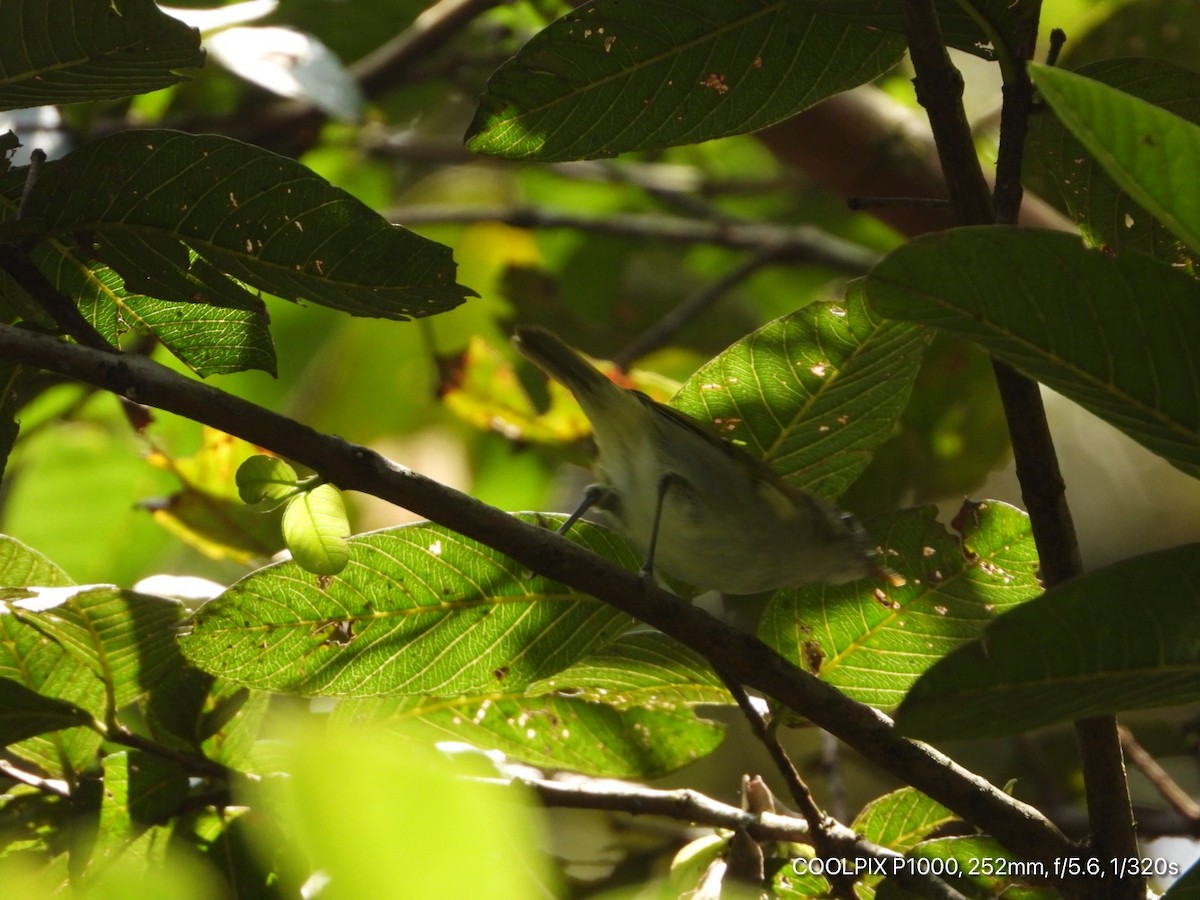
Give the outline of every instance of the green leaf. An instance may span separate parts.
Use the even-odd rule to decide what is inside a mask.
[[[140,506],[149,510],[157,523],[177,537],[214,559],[231,559],[244,564],[269,558],[284,546],[279,526],[281,511],[250,509],[240,499],[235,483],[236,473],[244,461],[257,455],[258,447],[205,426],[200,449],[190,457],[172,457],[162,450],[156,450],[147,457],[150,463],[171,473],[181,481],[181,489],[168,497],[143,501]]]
[[[712,422],[717,431],[768,462],[790,484],[828,498],[838,497],[861,473],[878,447],[890,437],[906,405],[931,333],[927,330],[880,319],[872,314],[856,289],[851,291],[846,302],[816,303],[770,323],[742,339],[697,371],[672,400],[672,405],[699,420]]]
[[[284,884],[302,885],[316,869],[327,875],[341,897],[386,900],[445,897],[526,898],[561,895],[541,847],[543,838],[534,800],[516,785],[495,785],[467,775],[495,777],[496,772],[476,755],[466,759],[449,759],[431,747],[375,729],[339,729],[326,732],[312,725],[282,746],[285,778],[265,779],[238,801],[262,812],[268,831],[254,823],[261,864],[278,873]],[[281,849],[275,823],[284,823],[299,846]],[[337,773],[371,773],[351,785]],[[279,891],[274,884],[265,896],[298,896],[301,891]],[[463,851],[469,849],[473,864],[463,865]]]
[[[660,706],[615,706],[586,699],[587,691],[565,692],[532,696],[498,693],[482,697],[434,698],[374,698],[341,702],[335,721],[384,724],[431,741],[463,741],[488,750],[498,750],[511,759],[544,768],[562,769],[599,777],[653,778],[668,774],[711,753],[721,743],[725,726],[697,717],[693,710],[666,703]]]
[[[185,80],[176,70],[203,66],[204,55],[200,48],[199,31],[162,12],[152,0],[112,0],[108,2],[78,2],[74,0],[8,0],[0,5],[0,56],[4,61],[4,71],[0,79],[0,110],[124,97],[154,91]]]
[[[1200,256],[1129,196],[1097,163],[1096,159],[1047,108],[1031,117],[1026,154],[1026,182],[1041,197],[1049,201],[1076,221],[1087,243],[1112,250],[1136,249],[1169,263],[1195,266]],[[1154,104],[1193,123],[1200,122],[1200,74],[1158,59],[1109,59],[1083,67],[1078,73]]]
[[[276,361],[265,306],[259,301],[214,305],[206,303],[162,300],[127,290],[123,279],[113,270],[98,263],[82,263],[71,246],[55,238],[39,242],[30,255],[60,290],[75,298],[84,316],[103,336],[116,345],[127,332],[153,336],[192,370],[203,376],[258,369],[275,375]],[[189,278],[210,266],[193,252]]]
[[[1014,29],[1021,19],[1037,13],[1039,4],[1023,0],[934,0],[943,39],[947,45],[987,60],[996,60],[1002,47],[1010,50],[1017,42]],[[905,19],[900,5],[890,0],[803,0],[804,4],[847,18],[901,34],[905,34]]]
[[[702,704],[728,704],[732,702],[725,685],[702,657],[660,632],[634,632],[623,636],[557,674],[529,686],[526,693],[534,695],[557,692],[622,709],[641,707],[653,709],[673,709]]]
[[[789,116],[837,92],[865,83],[890,68],[904,52],[900,37],[792,0],[761,0],[732,4],[718,0],[696,0],[684,5],[657,0],[631,4],[613,0],[591,0],[545,28],[493,74],[466,136],[469,150],[514,159],[557,160],[609,156],[625,151],[659,148],[757,130]]]
[[[993,837],[982,835],[941,838],[918,845],[910,854],[911,866],[917,871],[919,864],[915,860],[929,861],[919,870],[945,873],[944,881],[970,897],[1003,897],[1015,900],[1056,900],[1062,894],[1049,888],[1036,886],[1039,882],[1043,883],[1054,874],[1044,862],[1021,860],[1013,856]],[[908,893],[888,881],[877,894],[879,900],[910,897]]]
[[[89,724],[93,719],[92,715],[74,704],[42,695],[7,677],[0,677],[0,745],[9,745],[30,737],[66,728]]]
[[[239,683],[265,690],[348,697],[396,694],[433,694],[441,696],[518,690],[562,670],[625,631],[630,619],[608,606],[553,581],[531,574],[505,556],[440,526],[420,524],[351,537],[348,567],[324,585],[291,561],[256,571],[198,610],[180,644],[191,663]],[[590,549],[634,571],[641,562],[611,531],[579,522],[570,534]],[[563,517],[524,516],[556,527]]]
[[[539,766],[609,777],[659,777],[711,753],[723,739],[723,726],[697,717],[691,709],[699,704],[727,704],[731,701],[725,686],[701,657],[657,631],[628,633],[551,677],[530,684],[522,694],[493,694],[488,697],[371,699],[339,703],[334,720],[391,724],[411,732],[415,724],[433,740],[457,739],[502,752],[512,759]]]
[[[172,241],[185,243],[216,270],[260,289],[290,299],[303,299],[358,315],[400,319],[436,314],[457,306],[473,292],[454,283],[454,266],[449,249],[387,222],[359,201],[292,160],[225,137],[150,130],[125,132],[92,141],[46,168],[26,201],[25,215],[40,218],[54,235],[90,232],[122,249],[122,267],[156,284],[155,268],[172,255],[178,265],[183,256],[166,250]],[[210,291],[215,280],[207,269],[201,278]]]
[[[1113,257],[1087,249],[1072,235],[996,226],[956,229],[915,239],[887,256],[867,277],[865,285],[871,307],[886,316],[934,325],[971,338],[996,355],[1072,399],[1188,473],[1200,474],[1200,360],[1193,336],[1200,333],[1200,284],[1184,273],[1132,250]]]
[[[283,536],[294,561],[307,571],[326,577],[336,575],[344,569],[350,558],[350,548],[346,541],[351,531],[344,504],[340,492],[333,485],[321,484],[294,497],[284,509],[282,521]]]
[[[915,789],[906,787],[871,800],[855,818],[851,826],[854,831],[870,842],[905,855],[936,830],[956,821],[957,817],[947,809]],[[867,898],[874,896],[883,897],[890,887],[879,888],[884,876],[869,872],[861,879]]]
[[[928,740],[1009,735],[1066,720],[1127,710],[1194,702],[1200,695],[1200,543],[1128,559],[1054,587],[1038,598],[1000,617],[985,630],[980,640],[962,647],[939,662],[915,684],[896,713],[896,727],[906,734]]]
[[[236,479],[239,495],[245,503],[253,505],[268,500],[276,501],[285,499],[294,494],[298,477],[294,469],[285,461],[277,457],[261,454],[257,454],[245,460],[237,469]]]
[[[181,617],[182,605],[176,601],[106,586],[82,586],[78,587],[34,589],[37,597],[8,603],[8,613],[63,648],[73,659],[100,680],[110,694],[113,707],[121,707],[142,695],[181,663],[172,631]]]
[[[936,521],[935,507],[904,511],[871,523],[872,533],[883,536],[886,563],[908,578],[904,586],[864,592],[863,583],[817,586],[778,592],[771,600],[760,624],[760,637],[788,658],[860,701],[885,710],[895,707],[918,677],[949,652],[976,638],[997,614],[1042,593],[1036,577],[1037,558],[1028,517],[1018,509],[995,501],[965,503],[954,523],[959,535],[948,534]]]
[[[188,795],[188,777],[175,764],[152,754],[136,750],[122,750],[105,755],[101,763],[103,774],[103,789],[96,840],[88,865],[91,872],[98,872],[122,856],[131,843],[157,822],[167,820],[179,811],[179,806]]]
[[[74,584],[67,574],[43,555],[14,538],[6,535],[0,535],[0,587],[19,587],[32,585],[54,587],[68,586]]]
[[[1158,106],[1088,78],[1051,67],[1031,64],[1030,73],[1041,95],[1068,129],[1078,138],[1119,186],[1196,252],[1200,252],[1200,188],[1194,176],[1194,161],[1200,157],[1200,127]]]
[[[957,817],[947,809],[915,789],[906,787],[874,799],[856,816],[851,826],[854,831],[875,844],[903,853],[913,848],[935,830],[955,821]]]

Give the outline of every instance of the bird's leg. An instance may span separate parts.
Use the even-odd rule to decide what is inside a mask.
[[[557,531],[558,534],[565,534],[571,527],[578,520],[593,506],[599,504],[603,507],[607,501],[612,498],[612,490],[601,484],[591,484],[586,487],[582,500],[575,510],[571,513]]]
[[[660,476],[657,485],[657,495],[654,519],[645,561],[639,573],[642,579],[648,582],[652,579],[655,554],[659,529],[667,493],[671,485],[683,481],[678,475],[672,472],[666,472]]]

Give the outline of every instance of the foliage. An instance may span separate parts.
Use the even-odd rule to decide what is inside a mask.
[[[1080,720],[1085,759],[1058,762],[1063,786],[1082,770],[1084,799],[1128,796],[1128,784],[1092,756],[1116,748],[1116,715],[1200,700],[1199,544],[1185,542],[1080,574],[1065,504],[1025,443],[1039,422],[1032,379],[1063,394],[1193,480],[1200,469],[1197,78],[1192,56],[1163,49],[1161,16],[1106,9],[1077,70],[1026,62],[1041,5],[1027,0],[663,2],[361,3],[356,14],[313,3],[164,11],[148,0],[15,0],[0,5],[0,109],[43,106],[74,146],[0,170],[0,454],[5,458],[0,577],[0,878],[23,894],[211,896],[530,896],[571,891],[550,864],[526,782],[545,804],[660,814],[717,830],[657,843],[647,855],[676,863],[660,878],[627,842],[604,887],[648,881],[647,896],[769,886],[780,896],[1094,896],[1102,872],[1126,897],[1146,894],[1142,870],[1114,871],[1115,848],[1140,853],[1155,876],[1181,874],[1149,845],[1122,843],[1122,811],[1092,814],[1086,839],[1072,844],[1048,818],[1062,785],[1017,800],[998,788],[1014,775],[990,740]],[[777,590],[735,629],[630,576],[644,562],[613,530],[580,520],[557,542],[560,514],[501,515],[422,476],[464,480],[493,507],[549,507],[561,459],[580,459],[588,428],[568,395],[520,363],[501,338],[513,321],[549,323],[570,342],[618,361],[611,376],[689,414],[770,465],[792,487],[863,507],[871,542],[898,579]],[[871,81],[902,94],[905,48],[934,37],[998,71],[1006,86],[995,220],[922,235],[897,233],[815,189],[749,134]],[[787,763],[778,772],[809,821],[780,813],[750,778],[738,809],[695,790],[665,793],[611,779],[658,779],[718,751],[739,708],[778,764],[786,743],[814,748],[817,724],[904,785],[861,780],[860,813],[814,816]],[[918,471],[945,468],[976,490],[1006,437],[993,410],[969,407],[992,388],[983,353],[994,357],[1030,513],[995,498],[954,503],[946,528]],[[1000,202],[1022,174],[1083,236],[1015,225]],[[958,223],[977,159],[936,130]],[[1095,59],[1117,21],[1146,30],[1151,59]],[[796,862],[839,857],[879,863],[849,879]],[[410,504],[430,521],[406,521],[347,491]],[[961,766],[905,737],[959,742]],[[942,98],[924,68],[917,94],[934,118]],[[1179,755],[1185,735],[1159,716],[1165,753]],[[1030,125],[1022,173],[1004,139]],[[769,695],[767,724],[739,684]],[[322,76],[282,50],[304,45]],[[1185,896],[1194,868],[1167,895]],[[533,766],[576,776],[548,781]]]

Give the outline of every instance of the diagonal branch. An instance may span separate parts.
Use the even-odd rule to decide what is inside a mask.
[[[363,491],[417,513],[506,554],[524,566],[598,598],[675,638],[745,685],[776,699],[835,735],[884,770],[899,777],[996,838],[1017,855],[1052,865],[1055,859],[1074,854],[1076,847],[1036,809],[1011,797],[931,747],[897,736],[888,717],[851,699],[796,667],[754,636],[738,630],[552,532],[524,522],[363,448],[191,379],[143,357],[106,353],[0,324],[0,358],[46,369],[105,389],[130,399],[193,419],[304,464],[343,489]],[[1069,892],[1072,884],[1064,880],[1060,887]]]

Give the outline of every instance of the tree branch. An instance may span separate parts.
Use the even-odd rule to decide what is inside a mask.
[[[519,776],[509,779],[483,779],[500,784],[519,783],[532,790],[547,807],[602,810],[638,815],[657,815],[680,821],[744,832],[757,842],[779,841],[811,844],[812,836],[808,823],[802,818],[770,812],[753,813],[718,801],[691,789],[659,790],[619,781],[584,778],[552,779]],[[938,878],[910,873],[902,855],[862,839],[850,829],[840,825],[830,835],[832,854],[841,859],[871,858],[883,860],[889,872],[895,870],[897,883],[920,896],[948,900],[965,900],[964,896]]]
[[[1034,0],[1014,15],[1018,46],[996,48],[1007,57],[995,199],[988,192],[962,104],[962,79],[946,52],[933,0],[902,0],[918,99],[927,112],[959,225],[1016,223],[1021,203],[1020,169],[1033,93],[1026,66],[1036,41],[1040,4]],[[1038,385],[1003,362],[992,362],[1011,437],[1017,473],[1038,550],[1044,584],[1050,587],[1082,573],[1079,547]],[[1135,857],[1138,851],[1134,819],[1114,716],[1079,720],[1076,729],[1095,851],[1102,859]],[[1145,894],[1145,878],[1130,877],[1104,888],[1105,896],[1136,897]]]
[[[146,358],[101,352],[0,324],[0,358],[43,368],[209,425],[306,465],[342,489],[363,491],[407,509],[505,553],[522,565],[598,598],[669,635],[704,656],[741,683],[779,701],[835,735],[885,771],[890,772],[995,837],[1015,855],[1052,864],[1054,860],[1077,850],[1038,810],[1011,797],[931,747],[899,737],[884,714],[850,700],[834,688],[801,671],[761,641],[722,622],[551,531],[531,525],[421,475],[366,448],[314,430],[291,419],[181,375]]]
[[[750,221],[712,221],[657,214],[611,214],[600,217],[585,216],[533,207],[427,207],[414,206],[391,209],[384,217],[407,227],[428,224],[471,224],[479,222],[497,222],[522,229],[573,229],[592,233],[684,244],[706,243],[729,249],[761,251],[769,248],[777,261],[817,263],[854,275],[863,274],[879,260],[878,255],[860,245],[837,238],[813,226],[792,226]]]

